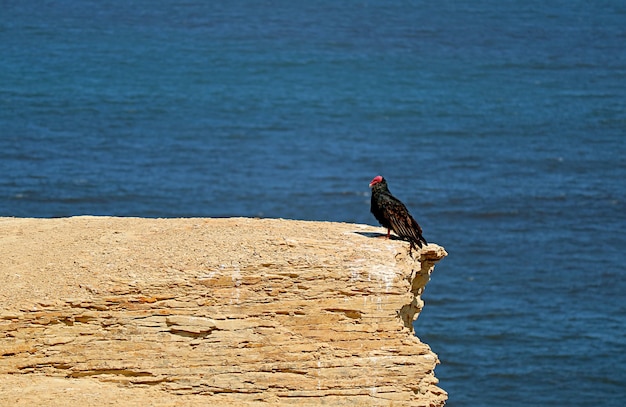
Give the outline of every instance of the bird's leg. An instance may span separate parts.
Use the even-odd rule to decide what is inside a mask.
[[[387,235],[387,239],[391,238],[390,237],[390,229],[388,229]]]

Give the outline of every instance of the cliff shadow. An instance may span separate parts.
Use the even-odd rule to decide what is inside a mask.
[[[370,232],[354,231],[353,233],[361,235],[365,237],[372,238],[386,238],[387,234],[386,233]],[[391,240],[404,240],[400,238],[399,237],[392,234],[390,237]]]

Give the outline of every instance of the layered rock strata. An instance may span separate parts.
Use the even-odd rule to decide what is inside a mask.
[[[432,243],[409,257],[407,242],[382,239],[382,229],[369,226],[340,223],[238,218],[220,219],[146,219],[99,217],[79,217],[56,219],[0,219],[0,405],[155,405],[304,405],[443,406],[447,396],[433,374],[438,357],[412,333],[412,324],[423,306],[420,296],[436,262],[447,254],[444,249]]]

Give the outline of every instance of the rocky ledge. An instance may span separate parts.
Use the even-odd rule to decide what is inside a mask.
[[[445,249],[432,243],[410,257],[407,242],[385,239],[380,228],[354,224],[242,218],[216,219],[146,219],[99,217],[78,217],[57,219],[0,218],[0,405],[109,405],[140,406],[199,405],[306,405],[443,406],[447,397],[433,374],[438,357],[412,333],[412,323],[423,306],[420,296],[436,262],[446,256]]]

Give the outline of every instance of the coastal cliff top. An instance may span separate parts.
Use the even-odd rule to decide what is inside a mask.
[[[82,216],[56,219],[0,218],[0,328],[4,333],[0,341],[0,401],[20,405],[65,405],[70,401],[94,406],[106,401],[118,405],[152,405],[199,404],[244,405],[293,403],[318,405],[321,397],[333,405],[443,405],[447,394],[437,387],[433,371],[438,357],[412,333],[412,322],[423,306],[420,296],[436,261],[446,256],[444,249],[432,243],[410,257],[407,242],[385,239],[381,228],[343,223],[241,218],[215,219],[149,219]]]

